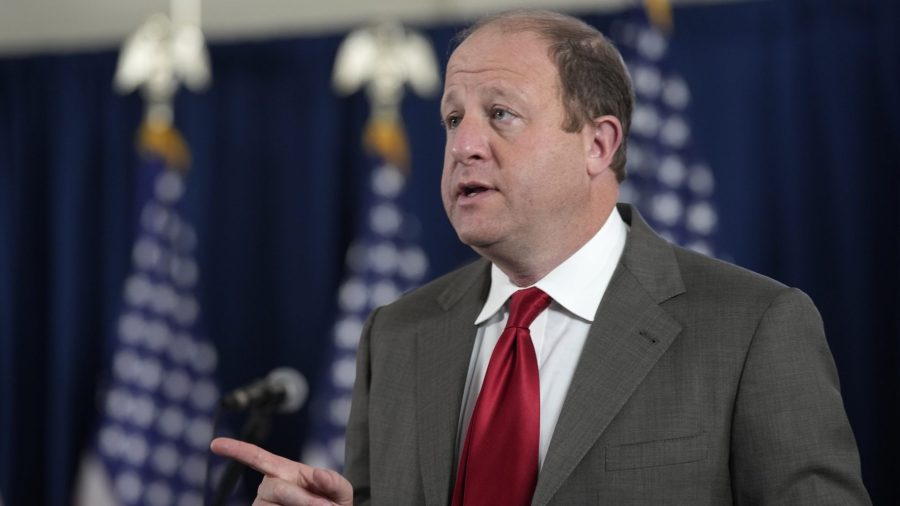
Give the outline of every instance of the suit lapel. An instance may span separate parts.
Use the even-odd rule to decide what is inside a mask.
[[[683,286],[671,246],[656,236],[631,207],[620,207],[620,214],[632,226],[623,256],[598,309],[578,364],[539,477],[533,500],[534,505],[546,504],[597,440],[681,330],[681,325],[660,307],[659,303],[685,291]]]
[[[450,496],[456,465],[456,440],[463,392],[476,333],[474,322],[484,303],[490,283],[489,264],[483,261],[477,263],[437,300],[443,310],[436,317],[424,319],[418,328],[416,341],[417,349],[417,421],[418,447],[426,504],[433,505],[446,505]]]

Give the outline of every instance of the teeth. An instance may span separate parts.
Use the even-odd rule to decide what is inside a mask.
[[[469,186],[462,188],[461,193],[464,197],[470,198],[475,196],[488,190],[487,188],[479,186]]]
[[[472,197],[484,191],[486,189],[479,187],[470,187],[465,189],[463,193],[467,197]]]

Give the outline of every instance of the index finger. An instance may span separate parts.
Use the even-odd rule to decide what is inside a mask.
[[[210,449],[216,454],[236,460],[266,475],[294,482],[299,477],[305,478],[305,473],[312,473],[312,468],[304,464],[287,459],[269,452],[255,445],[229,438],[220,437],[213,440],[210,444]]]

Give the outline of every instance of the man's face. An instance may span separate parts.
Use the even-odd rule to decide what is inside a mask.
[[[557,70],[548,53],[548,44],[532,32],[509,33],[488,25],[467,38],[452,55],[448,64],[441,113],[447,134],[441,189],[446,212],[461,241],[492,259],[496,257],[520,258],[537,253],[534,248],[547,247],[570,227],[584,222],[589,185],[586,161],[590,147],[590,135],[583,132],[569,133],[562,130],[565,114],[561,101]]]

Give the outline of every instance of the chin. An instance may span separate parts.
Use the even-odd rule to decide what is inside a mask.
[[[467,246],[477,249],[482,249],[490,247],[492,244],[496,243],[496,237],[483,231],[461,230],[457,229],[457,234],[460,241]]]

